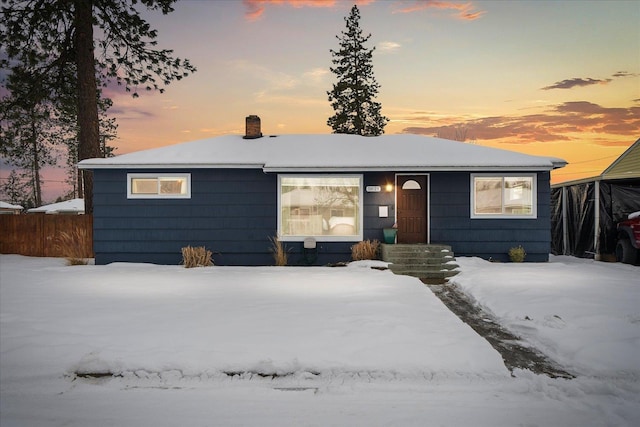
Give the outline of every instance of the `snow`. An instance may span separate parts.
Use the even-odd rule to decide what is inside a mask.
[[[451,280],[473,297],[476,302],[498,317],[503,325],[572,372],[584,375],[593,375],[601,377],[631,377],[640,381],[640,268],[624,264],[609,264],[563,256],[552,256],[552,262],[547,264],[523,263],[495,264],[476,258],[462,258],[456,259],[463,272]]]
[[[68,213],[84,213],[85,206],[84,199],[77,198],[61,202],[41,206],[41,207],[30,209],[26,212],[33,213],[43,212],[47,214]]]
[[[268,172],[291,171],[333,171],[348,172],[370,170],[409,170],[413,171],[430,170],[501,170],[549,170],[566,165],[564,160],[549,157],[535,156],[504,150],[431,137],[407,134],[385,135],[374,137],[340,134],[321,135],[284,135],[254,139],[244,139],[238,135],[228,135],[135,152],[109,158],[83,160],[78,167],[88,169],[132,167],[148,168],[173,167],[208,168],[212,167],[261,168]]]
[[[493,348],[447,309],[419,280],[370,268],[387,266],[380,261],[360,261],[344,267],[214,267],[187,269],[177,266],[117,263],[104,266],[65,266],[63,259],[1,255],[0,264],[0,426],[64,425],[68,426],[281,425],[517,426],[526,425],[634,426],[640,424],[640,368],[637,356],[640,352],[640,285],[637,267],[558,257],[545,264],[498,264],[472,258],[458,258],[461,273],[453,280],[502,322],[577,376],[571,380],[550,378],[520,370],[510,374]],[[105,378],[81,378],[74,374],[113,374]]]
[[[23,207],[19,205],[14,205],[6,202],[0,201],[0,209],[23,210]]]

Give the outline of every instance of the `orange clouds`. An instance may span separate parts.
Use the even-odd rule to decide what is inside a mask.
[[[454,133],[459,126],[466,126],[468,139],[514,143],[553,142],[577,140],[578,135],[600,135],[595,143],[602,145],[619,145],[628,144],[626,137],[637,138],[640,127],[640,106],[609,108],[585,101],[576,102],[566,102],[552,107],[543,113],[520,116],[497,116],[457,122],[424,127],[407,127],[402,131],[409,133],[446,136]],[[408,119],[424,122],[430,118],[422,116]]]
[[[305,7],[313,7],[317,8],[326,7],[335,7],[339,0],[242,0],[246,8],[246,13],[245,15],[247,20],[252,21],[258,20],[263,15],[266,6],[273,5],[287,5],[298,8]],[[376,0],[356,0],[352,3],[359,5],[365,5],[371,3]]]
[[[397,2],[396,8],[392,13],[410,13],[428,9],[433,9],[452,10],[458,12],[454,15],[459,19],[464,20],[474,20],[479,18],[487,12],[485,11],[475,11],[472,2],[462,3],[449,1],[427,0],[415,0],[411,1],[401,1]],[[334,7],[342,0],[243,0],[246,10],[245,16],[247,20],[252,21],[260,19],[264,13],[266,6],[273,5],[286,5],[298,8],[303,7]],[[345,3],[351,4],[364,5],[373,3],[376,0],[354,0]]]
[[[428,0],[415,0],[412,2],[401,2],[401,4],[412,3],[412,4],[397,9],[392,13],[411,13],[427,9],[448,9],[457,11],[456,18],[463,20],[474,20],[479,18],[487,12],[485,11],[475,11],[472,2],[462,3],[448,1]]]

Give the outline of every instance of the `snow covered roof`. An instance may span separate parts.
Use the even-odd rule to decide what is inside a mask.
[[[27,212],[30,213],[44,213],[48,214],[75,213],[79,214],[84,213],[84,208],[85,206],[84,199],[72,199],[69,200],[52,204],[46,205],[36,208],[29,209]]]
[[[22,210],[23,208],[22,206],[18,205],[14,205],[6,202],[0,201],[0,209],[13,210]]]
[[[449,140],[410,134],[399,134],[370,137],[342,134],[324,134],[320,135],[292,135],[270,136],[254,139],[245,139],[240,135],[228,135],[136,152],[109,158],[89,159],[79,162],[80,169],[163,168],[262,168],[265,172],[326,171],[354,172],[359,171],[423,171],[446,170],[498,171],[521,170],[549,170],[566,166],[566,161],[557,158],[536,156]]]

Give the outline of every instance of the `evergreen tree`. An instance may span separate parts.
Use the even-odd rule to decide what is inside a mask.
[[[23,206],[24,209],[35,207],[34,203],[29,201],[28,192],[28,186],[24,178],[17,170],[13,169],[5,180],[1,187],[1,190],[4,197],[4,200],[12,204]]]
[[[60,126],[68,131],[66,133],[61,140],[65,147],[65,167],[67,175],[65,182],[70,186],[70,190],[65,199],[82,197],[83,191],[83,182],[82,177],[77,168],[78,158],[78,132],[76,106],[75,102],[64,102],[62,111],[60,117]],[[98,109],[99,123],[100,157],[113,157],[115,149],[107,143],[117,138],[117,124],[115,118],[109,118],[107,114],[108,110],[113,104],[111,99],[101,97],[101,93],[99,90]]]
[[[68,177],[67,182],[74,189],[70,194],[74,198],[82,193],[82,180],[78,178],[77,167],[78,133],[75,90],[71,87],[68,91],[59,91],[65,95],[52,100],[46,96],[48,84],[44,82],[43,77],[34,75],[19,64],[14,64],[10,73],[2,83],[2,87],[6,89],[6,94],[0,100],[0,155],[11,165],[19,170],[21,176],[26,178],[24,190],[32,205],[39,206],[43,204],[41,171],[43,167],[57,164],[61,153],[65,152]],[[107,157],[114,149],[105,145],[107,141],[115,138],[115,119],[106,117],[107,109],[113,104],[109,98],[98,99],[101,146],[101,155]],[[72,82],[74,75],[70,74],[65,81]]]
[[[171,50],[155,49],[157,33],[140,15],[136,7],[145,7],[150,10],[159,10],[164,14],[171,13],[174,0],[15,0],[2,7],[0,18],[0,45],[3,49],[3,57],[0,61],[0,68],[11,69],[17,61],[32,74],[42,76],[44,82],[48,83],[46,94],[51,101],[67,94],[69,69],[73,69],[74,77],[72,81],[76,93],[78,133],[78,160],[100,157],[99,117],[97,101],[98,97],[98,81],[114,80],[136,95],[138,87],[148,90],[164,90],[159,87],[183,78],[196,70],[188,61],[173,57]],[[91,173],[84,171],[83,177],[85,212],[92,213],[93,178]],[[96,37],[93,32],[94,24],[99,30]]]
[[[42,205],[42,180],[40,172],[43,167],[55,164],[55,148],[59,135],[55,121],[55,109],[50,102],[45,101],[45,96],[43,92],[43,80],[20,66],[14,66],[11,74],[7,77],[6,86],[8,94],[0,100],[0,154],[12,165],[23,171],[23,175],[28,177],[28,199],[37,206]],[[27,91],[30,95],[26,96]]]
[[[327,124],[333,129],[333,133],[356,134],[366,136],[377,136],[384,133],[384,129],[389,119],[381,114],[381,104],[374,101],[377,96],[380,86],[375,79],[373,72],[372,55],[375,48],[368,49],[363,46],[370,39],[371,34],[364,36],[359,25],[360,15],[358,8],[354,4],[349,16],[345,18],[347,31],[341,31],[341,36],[336,36],[339,41],[340,48],[336,51],[330,50],[333,57],[332,62],[334,66],[329,69],[337,76],[338,82],[333,85],[333,89],[327,93],[335,114],[327,120]]]

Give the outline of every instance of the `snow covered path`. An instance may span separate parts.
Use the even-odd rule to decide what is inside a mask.
[[[619,357],[608,367],[595,366],[591,371],[582,357],[563,358],[583,374],[574,380],[552,379],[521,370],[511,378],[498,353],[447,309],[419,280],[367,268],[367,263],[355,263],[346,268],[241,268],[219,267],[194,269],[138,264],[66,267],[63,260],[1,255],[0,260],[0,423],[1,427],[46,425],[87,426],[259,425],[263,426],[386,425],[512,426],[517,425],[633,426],[640,421],[640,384],[631,357]],[[509,292],[498,270],[489,272],[481,269],[512,267],[470,260],[462,263],[461,283],[477,300],[508,321],[510,312],[521,313],[520,303],[535,320],[540,315],[514,294],[504,299],[512,310],[502,314],[497,308],[502,289],[474,291],[474,280],[488,273]],[[630,319],[622,334],[609,336],[615,348],[638,353],[638,336],[628,302],[637,296],[635,288],[616,286],[616,307],[576,316],[592,332],[600,319]],[[552,346],[562,356],[565,336],[546,336],[542,325],[529,336],[560,340]],[[546,270],[557,276],[554,263],[537,266],[536,280],[547,283]],[[566,307],[559,317],[590,308],[585,305],[567,305],[568,299],[554,294]],[[111,374],[101,379],[78,378],[74,373]],[[565,330],[573,335],[578,326]],[[602,294],[585,293],[601,299]],[[583,332],[580,339],[592,339]]]

